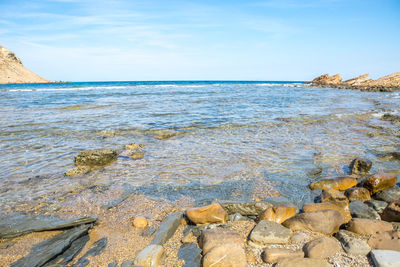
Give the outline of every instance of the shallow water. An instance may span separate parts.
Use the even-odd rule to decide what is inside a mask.
[[[377,155],[382,152],[399,151],[399,126],[379,119],[383,113],[399,114],[400,108],[400,92],[386,93],[376,93],[334,89],[308,88],[298,83],[280,82],[110,82],[106,83],[69,83],[34,85],[0,85],[0,207],[11,209],[20,206],[29,209],[42,202],[56,202],[71,191],[77,194],[83,190],[124,190],[128,193],[136,192],[155,197],[165,197],[174,200],[184,195],[201,202],[213,199],[261,199],[272,194],[273,189],[297,202],[308,201],[310,196],[307,186],[311,181],[327,176],[345,174],[352,158],[359,156],[370,158],[374,163],[372,172],[385,170],[399,171],[399,162],[377,161]],[[133,142],[145,144],[145,158],[134,160],[121,156],[112,165],[78,177],[65,177],[64,172],[73,167],[73,159],[81,150],[100,148],[122,149],[125,145]]]

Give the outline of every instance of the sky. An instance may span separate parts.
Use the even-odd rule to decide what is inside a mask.
[[[0,44],[18,55],[26,67],[45,78],[53,80],[74,81],[216,80],[279,80],[306,81],[325,73],[333,74],[340,73],[345,80],[367,72],[373,78],[400,71],[400,0],[394,0],[222,0],[142,0],[0,0]]]

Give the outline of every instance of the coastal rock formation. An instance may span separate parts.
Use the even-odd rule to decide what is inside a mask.
[[[43,78],[32,72],[24,67],[21,61],[15,54],[4,47],[0,45],[0,84],[21,83],[46,83],[51,82]]]
[[[354,78],[347,80],[343,82],[339,74],[331,76],[327,74],[322,75],[312,80],[309,85],[313,87],[321,87],[325,88],[329,87],[331,88],[346,89],[354,89],[364,91],[374,91],[385,92],[396,91],[400,90],[400,72],[395,72],[397,73],[390,74],[375,80],[371,80],[368,74],[364,74]]]

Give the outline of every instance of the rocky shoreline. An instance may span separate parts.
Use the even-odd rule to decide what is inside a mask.
[[[343,89],[350,89],[363,91],[374,92],[385,92],[400,91],[400,71],[380,78],[376,80],[370,79],[369,74],[364,74],[354,78],[345,81],[344,82],[339,74],[331,76],[327,74],[322,75],[314,79],[310,82],[306,84],[312,87],[332,88]]]

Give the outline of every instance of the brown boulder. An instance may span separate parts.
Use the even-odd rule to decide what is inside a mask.
[[[307,258],[319,258],[321,259],[330,257],[337,253],[340,249],[340,245],[337,239],[329,237],[323,237],[312,240],[304,245],[303,250]]]
[[[343,191],[349,188],[353,187],[357,185],[357,181],[354,177],[350,177],[348,176],[346,177],[328,178],[315,182],[310,185],[310,190],[319,189],[326,190],[331,188]]]
[[[285,259],[300,258],[304,258],[304,252],[302,251],[293,251],[289,249],[281,248],[269,248],[265,249],[263,254],[262,257],[263,261],[267,263],[274,263],[281,260]]]
[[[352,217],[350,213],[349,204],[347,201],[335,201],[337,202],[331,201],[333,202],[316,203],[312,203],[306,204],[303,206],[303,210],[305,213],[310,212],[321,210],[336,210],[340,212],[343,216],[345,220],[345,222],[348,222]]]
[[[208,252],[207,252],[203,258],[203,267],[245,267],[247,262],[245,252],[241,246],[237,244],[227,244],[213,248]]]
[[[327,261],[322,259],[302,258],[297,258],[293,259],[284,259],[279,261],[275,266],[276,267],[329,267],[331,266]]]
[[[306,230],[318,232],[325,234],[332,234],[337,232],[342,224],[346,222],[343,216],[339,211],[335,210],[319,210],[321,211],[316,211],[298,214],[282,223],[283,225],[293,230]]]
[[[225,223],[228,219],[228,215],[225,211],[220,204],[216,203],[217,204],[213,204],[206,206],[195,208],[191,208],[187,210],[186,211],[186,215],[190,221],[191,221],[196,224],[222,223]]]
[[[381,217],[384,220],[390,222],[400,222],[400,200],[396,200],[392,202],[385,208]]]
[[[392,231],[394,227],[390,223],[378,220],[359,218],[354,218],[347,224],[346,229],[349,231],[359,234],[365,234],[370,235],[381,232]]]
[[[373,249],[388,250],[393,250],[400,251],[400,241],[399,234],[395,231],[391,231],[389,232],[378,233],[371,235],[371,236],[368,241],[369,246]]]
[[[379,174],[378,174],[371,176],[365,181],[363,186],[366,188],[373,194],[382,190],[395,186],[397,182],[397,177],[394,175],[387,174],[383,173]]]
[[[243,241],[241,237],[238,233],[231,230],[219,229],[211,229],[209,230],[204,230],[201,235],[199,244],[203,251],[204,256],[208,251],[209,251],[215,247],[221,246],[227,244],[236,244],[240,245],[244,242]]]
[[[363,187],[352,187],[354,188],[350,188],[345,191],[345,194],[350,201],[359,200],[365,202],[363,201],[371,200],[371,198],[369,190]]]
[[[273,221],[277,223],[281,223],[290,218],[296,215],[296,208],[292,206],[275,206],[277,207],[273,207],[266,209],[262,215],[261,214],[260,220]]]
[[[330,188],[331,189],[324,190],[321,195],[321,202],[340,201],[348,201],[347,197],[344,194],[344,193],[336,189]]]

